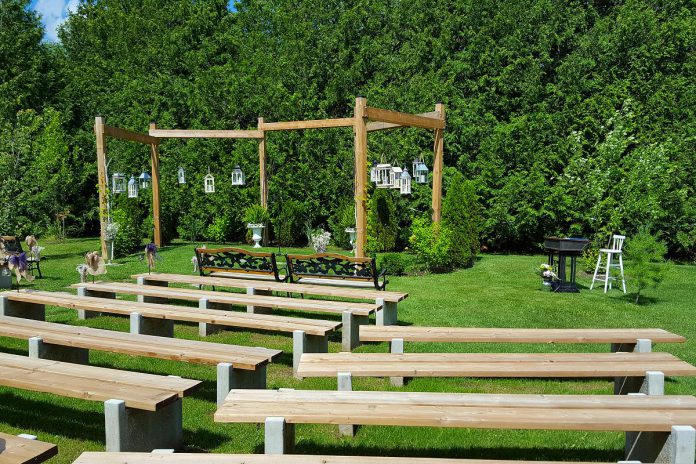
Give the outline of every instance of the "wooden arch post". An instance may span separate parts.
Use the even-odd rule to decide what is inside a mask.
[[[95,124],[94,128],[96,139],[97,162],[98,172],[99,206],[101,255],[104,257],[108,256],[107,252],[106,233],[108,211],[107,210],[107,192],[106,169],[106,149],[104,123],[104,119],[100,116],[95,117]]]
[[[355,102],[354,123],[354,162],[355,170],[354,193],[356,220],[356,234],[355,253],[356,257],[364,257],[367,245],[367,124],[366,113],[367,105],[365,97],[357,97]]]
[[[151,153],[152,187],[152,199],[153,221],[153,237],[155,245],[158,247],[162,247],[162,240],[160,218],[160,185],[159,162],[159,144],[157,140],[157,143],[150,143]],[[151,122],[149,126],[150,130],[156,130],[156,123]]]
[[[442,184],[444,147],[444,127],[434,129],[434,156],[433,179],[432,204],[432,222],[440,222],[442,210]],[[445,118],[445,108],[443,103],[437,103],[435,107],[435,112],[439,118],[444,122]]]

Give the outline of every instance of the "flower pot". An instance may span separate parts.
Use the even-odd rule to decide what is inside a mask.
[[[252,239],[254,242],[253,248],[261,248],[260,242],[264,238],[262,237],[264,225],[262,224],[253,224],[249,223],[246,227],[252,230]]]
[[[354,252],[355,247],[356,229],[354,228],[347,228],[346,227],[345,232],[349,234],[349,241],[351,246],[351,250],[353,250]]]

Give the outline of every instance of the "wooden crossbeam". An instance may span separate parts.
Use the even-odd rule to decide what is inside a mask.
[[[370,121],[367,125],[368,132],[384,130],[395,128],[406,127],[401,124],[390,123],[377,121]],[[436,111],[422,113],[415,115],[418,116],[436,119],[441,119],[440,113]]]
[[[190,130],[154,129],[149,131],[149,135],[155,139],[164,138],[219,138],[242,139],[263,139],[263,132],[259,130]]]
[[[367,119],[377,122],[394,124],[400,126],[418,127],[428,129],[444,129],[445,123],[444,119],[405,113],[367,106],[366,111]],[[384,129],[389,127],[381,127]]]
[[[159,143],[158,139],[149,135],[111,126],[104,124],[103,129],[104,135],[124,140],[132,141],[150,145]]]
[[[260,129],[267,131],[290,130],[313,129],[343,127],[352,127],[354,124],[354,118],[341,118],[337,119],[324,119],[316,120],[294,121],[277,122],[260,124]]]

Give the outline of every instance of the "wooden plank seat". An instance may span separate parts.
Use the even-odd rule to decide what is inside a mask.
[[[104,313],[130,316],[130,333],[173,337],[173,321],[198,323],[201,335],[207,335],[222,327],[230,327],[288,333],[293,333],[293,365],[295,370],[298,365],[301,354],[305,352],[328,352],[328,336],[342,326],[340,322],[228,311],[207,309],[207,302],[201,303],[202,308],[196,308],[164,304],[146,303],[77,295],[65,293],[27,290],[0,292],[0,315],[39,320],[45,320],[45,305],[78,310],[83,318],[90,317]]]
[[[360,288],[373,287],[377,290],[385,290],[388,282],[386,278],[386,269],[378,273],[375,258],[352,257],[334,253],[318,253],[320,254],[304,255],[290,254],[286,255],[288,277],[291,282],[298,283],[307,283],[321,285],[351,286]]]
[[[358,300],[372,301],[381,308],[377,309],[376,320],[377,326],[397,324],[397,304],[408,297],[408,293],[389,291],[379,291],[372,289],[364,289],[344,288],[306,284],[308,283],[298,284],[283,282],[261,282],[244,279],[230,279],[223,277],[185,275],[179,274],[155,273],[149,274],[145,273],[130,276],[140,284],[166,286],[170,284],[205,286],[246,290],[248,294],[269,294],[275,292],[305,296],[316,296],[328,298],[348,298]]]
[[[106,446],[107,451],[149,451],[156,448],[179,448],[182,443],[182,408],[181,397],[189,394],[201,385],[200,381],[90,366],[0,353],[0,385],[7,387],[47,393],[73,398],[105,402]]]
[[[692,396],[604,395],[520,395],[363,391],[281,390],[232,390],[224,403],[215,414],[215,422],[248,423],[265,423],[265,449],[268,454],[291,452],[294,442],[294,424],[345,424],[395,426],[448,427],[479,429],[501,429],[607,431],[627,432],[626,459],[648,462],[671,462],[677,464],[693,464],[696,417],[696,398]]]
[[[83,364],[89,364],[89,350],[94,350],[211,365],[216,365],[217,381],[217,399],[220,404],[231,388],[266,388],[266,365],[283,351],[257,347],[252,347],[134,334],[115,331],[83,327],[5,316],[0,316],[0,336],[29,340],[29,356],[33,358],[48,359]]]
[[[696,367],[668,353],[619,353],[410,353],[402,354],[380,353],[351,353],[303,354],[298,370],[299,377],[338,377],[339,388],[350,389],[351,377],[466,377],[489,378],[615,378],[614,394],[624,394],[642,392],[655,395],[664,394],[664,376],[696,376]]]
[[[173,454],[153,453],[123,453],[83,452],[72,464],[161,464],[165,462],[175,464],[198,464],[203,460],[208,464],[278,464],[278,456],[263,454],[223,454],[177,453]],[[325,455],[284,455],[281,463],[288,464],[572,464],[566,461],[538,461],[470,459],[434,458],[390,457],[378,456],[347,456]]]
[[[35,436],[23,434],[18,436],[0,432],[0,464],[39,464],[49,459],[57,454],[57,445],[44,442],[37,440]]]
[[[235,305],[247,306],[247,312],[262,314],[271,312],[275,309],[284,309],[303,312],[316,312],[342,315],[343,327],[343,350],[349,351],[359,345],[358,326],[368,324],[370,315],[380,308],[377,304],[319,300],[303,300],[254,294],[250,295],[226,292],[162,287],[147,285],[139,285],[127,283],[117,283],[103,282],[101,283],[82,283],[71,285],[83,295],[112,297],[116,294],[138,295],[138,302],[167,303],[171,300],[179,300],[205,302],[205,307],[222,305],[226,309]]]
[[[198,268],[201,276],[209,275],[211,273],[220,273],[230,277],[250,278],[283,282],[287,280],[287,276],[280,274],[277,263],[275,253],[263,252],[253,252],[241,248],[228,247],[215,249],[201,248],[194,248],[198,264]]]

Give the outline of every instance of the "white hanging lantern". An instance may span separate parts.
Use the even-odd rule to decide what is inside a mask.
[[[204,177],[204,189],[205,193],[214,193],[215,191],[215,181],[213,176],[210,172],[210,170],[208,170],[208,174]]]
[[[412,178],[405,166],[401,175],[401,180],[400,191],[401,195],[407,195],[411,194],[411,184]]]
[[[413,161],[413,174],[417,183],[422,184],[428,183],[428,176],[429,170],[427,166],[424,162],[422,156],[421,159]]]
[[[377,188],[389,188],[393,185],[394,181],[392,169],[392,165],[385,163],[381,163],[376,165],[377,178],[376,183]]]
[[[180,184],[184,184],[186,183],[185,174],[183,167],[179,167],[177,173],[177,177],[179,185]]]
[[[124,193],[127,189],[128,179],[124,174],[120,173],[114,173],[112,176],[112,192],[115,194]]]
[[[139,177],[138,179],[139,183],[139,188],[144,189],[150,188],[149,187],[151,182],[151,178],[150,174],[146,172],[142,172]]]
[[[393,166],[390,174],[392,179],[392,183],[391,188],[399,190],[401,187],[401,176],[403,172],[402,168],[401,168],[397,166]]]
[[[241,186],[245,185],[245,176],[242,170],[239,165],[236,165],[232,172],[231,177],[231,182],[233,186]]]
[[[370,171],[370,181],[376,183],[377,183],[378,179],[377,162],[373,161]]]
[[[132,175],[128,183],[128,198],[137,198],[138,196],[138,183]]]

